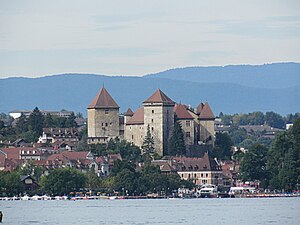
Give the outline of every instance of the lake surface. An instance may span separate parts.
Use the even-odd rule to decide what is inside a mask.
[[[171,199],[119,200],[92,200],[70,201],[0,201],[0,210],[4,213],[3,221],[3,225],[14,224],[30,225],[34,224],[43,225],[59,225],[78,224],[85,225],[89,224],[98,225],[112,225],[116,224],[129,225],[154,225],[158,224],[162,225],[173,224],[191,225],[206,224],[212,225],[217,224],[233,225],[234,224],[264,224],[296,225],[300,223],[300,198],[279,198],[257,199],[247,199]]]

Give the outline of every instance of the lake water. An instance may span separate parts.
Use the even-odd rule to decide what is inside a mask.
[[[120,200],[93,200],[71,201],[0,201],[0,210],[4,213],[3,221],[3,225],[14,224],[30,225],[34,224],[43,225],[59,225],[76,224],[85,225],[89,224],[98,225],[112,225],[116,224],[129,225],[142,225],[146,224],[153,225],[158,224],[162,225],[173,224],[191,225],[206,224],[212,225],[217,224],[233,225],[234,224],[264,224],[296,225],[300,223],[300,198],[271,198],[267,199],[184,199]]]

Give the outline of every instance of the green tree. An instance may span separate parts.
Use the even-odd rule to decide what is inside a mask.
[[[77,191],[85,187],[86,177],[83,173],[73,168],[72,168],[66,167],[68,168],[63,168],[52,170],[48,176],[43,176],[41,179],[40,184],[45,192],[49,194],[58,195],[66,195],[73,191]]]
[[[55,127],[54,124],[53,118],[52,117],[50,113],[47,113],[44,120],[44,127],[50,128]]]
[[[227,133],[217,133],[216,136],[215,146],[213,150],[212,155],[220,159],[230,159],[232,154],[231,151],[231,147],[233,144],[233,143],[230,137]]]
[[[297,119],[294,123],[293,127],[287,131],[278,134],[272,146],[269,151],[268,164],[267,162],[268,169],[270,173],[270,188],[288,191],[291,191],[296,189],[300,179],[300,119]]]
[[[16,171],[8,172],[4,171],[0,171],[0,194],[3,194],[7,196],[15,196],[23,193],[24,190],[22,184],[21,185],[20,174]]]
[[[241,161],[240,168],[240,178],[244,181],[249,181],[260,180],[265,188],[267,185],[268,172],[267,169],[267,158],[268,150],[266,147],[259,144],[254,144],[249,148],[248,152],[244,154],[244,156]]]
[[[142,147],[143,153],[142,152],[144,160],[146,163],[150,163],[153,158],[154,152],[154,141],[150,131],[150,127],[148,123],[147,130],[147,132],[143,142],[143,143]]]
[[[186,148],[184,138],[184,133],[182,129],[181,125],[177,119],[175,118],[174,124],[174,128],[172,132],[171,136],[169,140],[169,146],[168,144],[169,150],[169,155],[171,155],[176,156],[174,155],[181,156],[186,155]]]
[[[20,115],[22,116],[18,118],[16,124],[16,130],[18,134],[20,134],[28,131],[28,120],[27,120],[25,115]]]
[[[65,126],[65,127],[70,128],[76,128],[77,126],[77,124],[75,120],[76,118],[74,113],[72,112],[70,116],[66,119]]]
[[[42,130],[44,125],[44,118],[42,114],[37,107],[36,107],[30,115],[28,120],[29,130],[30,130],[33,132],[34,138],[36,141],[41,134],[42,134]]]
[[[266,112],[265,119],[266,124],[272,127],[277,128],[284,128],[285,124],[284,120],[282,116],[274,112]]]
[[[101,188],[102,183],[100,177],[98,177],[96,173],[92,170],[88,170],[86,174],[86,187],[90,190],[96,190],[100,188]]]

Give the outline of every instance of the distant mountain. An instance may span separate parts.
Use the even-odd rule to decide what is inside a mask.
[[[36,78],[12,78],[0,79],[0,112],[7,112],[18,109],[32,109],[37,105],[40,109],[49,110],[57,110],[66,109],[87,114],[86,108],[101,88],[103,84],[121,107],[120,112],[124,112],[129,107],[135,110],[158,88],[165,92],[170,98],[177,102],[181,102],[193,106],[197,106],[199,102],[208,100],[215,114],[218,115],[221,111],[224,113],[234,113],[260,111],[274,111],[284,115],[289,113],[300,112],[300,91],[299,73],[292,71],[287,72],[279,76],[279,72],[274,72],[274,69],[265,69],[272,72],[282,83],[282,88],[272,77],[269,73],[258,75],[253,75],[259,84],[255,86],[255,81],[252,81],[253,85],[240,85],[244,78],[251,76],[250,72],[241,79],[231,80],[230,75],[222,74],[222,68],[228,69],[225,67],[219,67],[221,75],[228,78],[226,83],[223,79],[214,80],[209,76],[222,76],[215,72],[206,76],[202,75],[200,80],[195,73],[189,74],[185,72],[183,77],[182,71],[189,71],[196,70],[200,68],[184,68],[171,70],[153,75],[149,75],[142,77],[110,76],[87,74],[65,74]],[[288,64],[295,69],[299,69],[299,64],[293,63],[282,64],[285,69]],[[271,82],[273,84],[272,88],[266,88]],[[170,72],[173,74],[171,78],[165,78],[165,76],[170,76]],[[262,80],[264,80],[265,85],[261,85]],[[263,66],[271,67],[273,64]],[[279,64],[274,64],[277,69]],[[251,66],[245,66],[250,70]],[[241,69],[243,66],[236,66]]]
[[[300,63],[272,63],[274,64],[254,65],[232,65],[224,66],[196,67],[191,67],[171,69],[169,70],[154,74],[146,75],[146,77],[166,78],[171,79],[198,82],[202,83],[203,82],[216,83],[214,82],[225,83],[230,83],[239,84],[245,86],[253,87],[270,88],[280,88],[289,87],[297,85],[300,85]]]

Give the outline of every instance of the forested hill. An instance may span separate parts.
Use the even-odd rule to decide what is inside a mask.
[[[189,67],[172,69],[154,74],[146,75],[146,77],[166,78],[171,79],[190,81],[197,82],[208,82],[212,83],[216,82],[223,83],[232,83],[250,87],[269,88],[279,88],[290,87],[295,85],[300,84],[300,63],[272,63],[274,64],[254,65],[235,65],[221,66],[199,67]]]
[[[36,106],[44,110],[57,110],[66,109],[84,113],[86,116],[86,108],[104,84],[108,91],[121,107],[120,112],[124,112],[129,107],[135,110],[142,105],[143,101],[159,88],[169,96],[172,100],[193,106],[197,106],[199,102],[208,100],[216,116],[220,112],[230,114],[243,112],[246,113],[256,111],[274,111],[284,115],[300,111],[300,89],[299,76],[296,75],[300,64],[291,64],[292,72],[282,74],[279,81],[283,83],[281,88],[274,84],[272,88],[266,88],[267,84],[275,82],[269,74],[261,75],[269,78],[264,78],[265,87],[249,87],[252,85],[241,85],[243,78],[226,82],[221,79],[212,79],[208,73],[203,79],[196,81],[195,74],[192,73],[188,81],[188,73],[185,73],[185,80],[181,80],[180,76],[173,76],[170,78],[165,78],[159,77],[159,74],[155,75],[141,77],[119,76],[108,76],[88,74],[66,74],[50,76],[38,78],[14,78],[0,79],[0,112],[7,112],[18,109],[32,109]],[[278,67],[277,63],[274,67]]]

